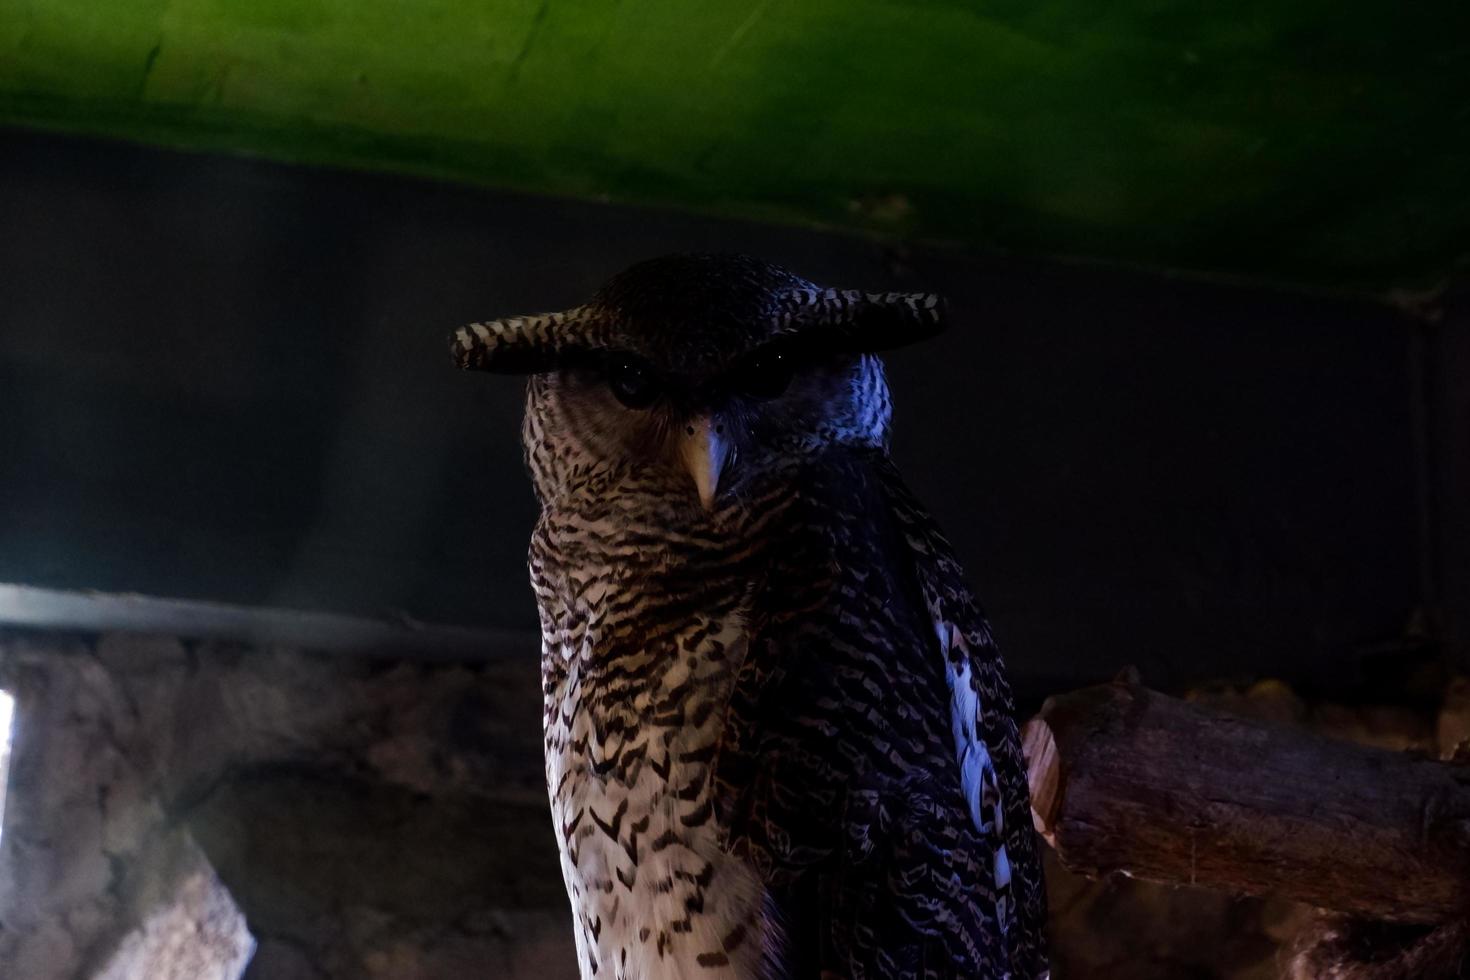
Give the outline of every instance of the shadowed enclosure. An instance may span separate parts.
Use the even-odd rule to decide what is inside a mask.
[[[538,512],[522,455],[523,381],[455,370],[444,339],[463,324],[573,307],[634,262],[672,253],[747,253],[831,288],[943,296],[950,326],[942,336],[883,355],[894,400],[893,462],[950,539],[991,625],[1017,695],[1047,882],[1052,961],[1058,980],[1302,980],[1365,958],[1385,976],[1446,977],[1469,941],[1459,918],[1470,724],[1470,452],[1470,6],[1298,0],[1228,6],[877,0],[421,3],[30,0],[0,11],[0,736],[0,903],[0,977],[22,980],[561,980],[578,963],[557,841],[576,821],[551,818],[544,752],[593,737],[554,726],[555,671],[544,673],[526,547]],[[833,700],[763,718],[819,727]],[[613,808],[592,820],[638,865]],[[745,939],[731,932],[703,954],[715,966]],[[971,768],[954,791],[984,799]]]

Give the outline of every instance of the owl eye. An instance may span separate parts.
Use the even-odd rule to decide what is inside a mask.
[[[734,386],[738,393],[759,400],[769,400],[780,396],[789,386],[795,371],[794,359],[789,351],[777,349],[756,352],[737,372]]]
[[[650,366],[641,360],[628,356],[621,356],[612,360],[608,367],[608,384],[615,397],[625,406],[632,409],[645,409],[655,401],[659,393],[657,380]]]

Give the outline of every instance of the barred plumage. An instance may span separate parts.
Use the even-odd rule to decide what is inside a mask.
[[[999,656],[948,544],[902,483],[887,457],[890,398],[876,352],[937,333],[942,308],[934,297],[824,290],[757,259],[679,255],[634,266],[575,311],[464,327],[450,341],[460,366],[531,374],[524,431],[528,462],[542,508],[529,553],[542,627],[547,781],[584,978],[1042,977],[1044,897],[1011,701]]]

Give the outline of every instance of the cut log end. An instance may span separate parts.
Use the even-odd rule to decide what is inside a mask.
[[[1049,724],[1039,716],[1026,723],[1021,732],[1022,748],[1027,767],[1033,824],[1037,832],[1054,848],[1053,827],[1060,800],[1061,781],[1060,762],[1055,741]]]

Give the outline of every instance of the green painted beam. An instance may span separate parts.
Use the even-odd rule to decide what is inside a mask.
[[[5,0],[0,6],[0,121],[108,134],[177,146],[237,150],[294,160],[403,171],[539,192],[657,204],[893,236],[1350,288],[1423,287],[1453,272],[1470,252],[1470,5],[1460,0],[1239,0],[1230,4],[1172,0],[706,0],[124,0]]]

